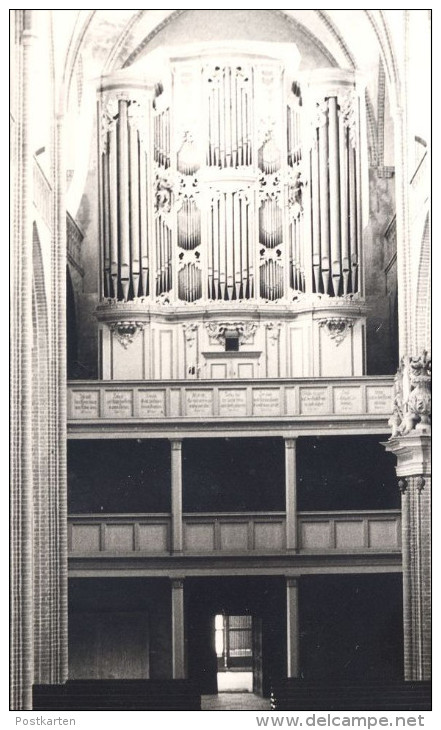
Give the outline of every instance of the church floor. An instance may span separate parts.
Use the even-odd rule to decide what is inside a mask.
[[[245,692],[244,693],[234,692],[223,692],[216,695],[208,695],[202,696],[202,700],[201,707],[202,711],[270,711],[270,700],[254,694]]]

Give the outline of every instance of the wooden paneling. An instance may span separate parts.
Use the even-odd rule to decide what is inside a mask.
[[[286,549],[286,521],[284,513],[191,513],[183,515],[183,544],[184,554],[227,554],[234,553],[252,555],[262,553],[284,553]],[[310,550],[330,553],[336,551],[350,552],[400,551],[401,517],[398,510],[371,512],[311,512],[298,514],[299,551]],[[73,516],[69,518],[70,554],[76,557],[80,555],[143,553],[147,555],[169,555],[171,547],[170,540],[170,515],[146,515],[129,516],[105,515]]]

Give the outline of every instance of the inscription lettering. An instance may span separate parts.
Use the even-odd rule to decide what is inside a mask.
[[[253,415],[257,416],[272,415],[280,415],[281,408],[280,407],[280,390],[276,389],[264,389],[260,390],[253,390]]]
[[[133,391],[107,391],[105,394],[105,417],[130,418],[133,414]]]
[[[391,414],[393,409],[392,398],[392,387],[385,386],[383,387],[377,387],[367,386],[367,409],[368,413],[381,414]]]
[[[327,389],[321,388],[302,388],[300,391],[300,411],[302,415],[320,415],[328,413],[328,393]]]
[[[213,391],[186,390],[186,416],[213,416]]]
[[[139,413],[140,417],[147,417],[160,418],[165,417],[165,391],[139,391]]]
[[[72,391],[71,402],[71,418],[99,418],[99,392],[95,391],[90,392]]]
[[[219,389],[219,416],[247,416],[246,390],[242,389],[227,390]]]
[[[333,394],[334,396],[334,412],[338,414],[352,413],[350,414],[360,413],[362,409],[361,390],[358,386],[357,388],[334,388]]]

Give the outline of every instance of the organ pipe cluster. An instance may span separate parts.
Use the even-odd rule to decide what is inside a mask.
[[[102,136],[101,171],[101,235],[103,255],[104,283],[104,292],[107,297],[124,300],[149,294],[149,269],[147,173],[147,158],[143,140],[143,135],[139,128],[139,107],[135,101],[127,98],[105,99],[103,115],[105,126]]]
[[[338,296],[357,292],[359,281],[359,251],[361,239],[361,183],[360,154],[358,145],[357,104],[359,100],[351,93],[345,97],[330,96],[317,103],[313,142],[310,154],[310,176],[311,232],[313,279],[313,291]]]
[[[127,301],[138,298],[170,302],[289,301],[304,293],[338,297],[356,294],[360,288],[361,202],[360,109],[354,82],[321,86],[308,82],[301,93],[299,80],[289,80],[281,61],[256,56],[227,63],[204,57],[185,62],[184,72],[176,59],[170,67],[169,89],[159,81],[150,87],[110,84],[101,88],[100,183],[101,237],[104,298]]]

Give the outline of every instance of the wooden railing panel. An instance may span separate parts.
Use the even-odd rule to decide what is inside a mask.
[[[183,516],[183,543],[184,555],[271,554],[284,554],[286,550],[286,519],[284,513],[226,513],[204,514],[191,513]],[[355,552],[401,551],[401,516],[398,510],[369,512],[320,512],[298,513],[299,552]],[[69,517],[69,551],[72,556],[121,554],[170,555],[171,516],[166,514],[145,515],[73,515]]]

